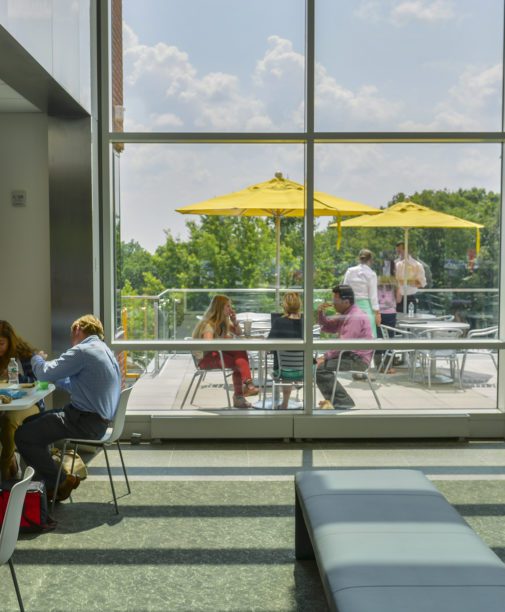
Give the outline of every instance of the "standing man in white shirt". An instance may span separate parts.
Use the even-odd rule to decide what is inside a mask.
[[[407,309],[411,302],[414,306],[414,311],[417,311],[417,299],[415,295],[418,291],[418,289],[426,286],[426,277],[423,265],[417,260],[409,254],[406,262],[405,259],[405,245],[403,241],[396,243],[396,250],[398,257],[395,261],[395,273],[398,284],[397,307],[397,312],[403,312],[404,306],[404,290],[407,297]]]
[[[356,304],[363,312],[367,314],[369,319],[373,337],[377,338],[377,327],[381,322],[381,318],[378,299],[377,282],[377,276],[371,267],[373,259],[373,253],[367,249],[361,249],[358,256],[359,264],[348,268],[344,276],[343,284],[351,286],[354,293],[354,299]]]

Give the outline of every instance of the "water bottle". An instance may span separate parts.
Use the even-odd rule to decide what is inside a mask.
[[[408,306],[408,317],[412,318],[413,316],[414,318],[414,304],[411,302]]]
[[[18,384],[19,382],[19,377],[18,379],[19,371],[17,360],[13,357],[12,357],[9,362],[8,367],[8,380],[9,384]]]

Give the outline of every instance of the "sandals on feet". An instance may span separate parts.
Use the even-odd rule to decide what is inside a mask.
[[[246,400],[244,396],[240,396],[234,395],[233,398],[233,407],[236,408],[240,408],[245,409],[250,408],[252,407],[250,403]]]
[[[252,382],[244,383],[244,387],[243,394],[245,397],[258,395],[259,394],[259,390]]]

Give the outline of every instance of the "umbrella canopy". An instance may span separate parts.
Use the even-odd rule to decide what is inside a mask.
[[[278,300],[280,284],[280,217],[303,217],[305,213],[305,189],[303,185],[285,178],[280,173],[276,173],[273,179],[247,187],[242,190],[176,209],[180,213],[185,214],[274,217],[276,230],[276,300]],[[347,200],[321,192],[314,192],[314,216],[331,216],[338,217],[338,227],[343,216],[378,214],[380,210],[364,204]]]
[[[281,217],[303,217],[305,213],[305,187],[300,184],[283,177],[281,172],[276,172],[275,177],[268,181],[247,187],[245,189],[178,208],[177,212],[187,215],[225,215],[241,217],[275,217],[276,256],[275,261],[275,282],[276,300],[279,296],[280,280],[280,223]],[[321,191],[314,191],[314,216],[338,217],[338,224],[340,228],[341,216],[368,215],[381,213],[379,209],[349,200],[345,200]],[[340,246],[340,230],[337,246]]]
[[[410,201],[405,201],[393,205],[381,211],[379,215],[373,217],[361,216],[342,222],[341,227],[403,227],[405,234],[405,262],[408,258],[408,230],[414,228],[445,228],[476,229],[476,250],[478,254],[480,247],[480,229],[483,225],[451,215],[437,211]],[[404,309],[406,309],[406,294],[404,290]],[[406,274],[404,280],[404,287],[406,283]]]

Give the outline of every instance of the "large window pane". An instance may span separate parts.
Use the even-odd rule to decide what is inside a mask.
[[[499,130],[501,125],[502,56],[503,50],[503,3],[498,0],[490,0],[480,3],[473,0],[409,2],[394,0],[343,2],[321,0],[316,3],[316,129],[328,131],[464,131]]]
[[[287,131],[302,130],[304,123],[303,93],[304,89],[304,0],[254,0],[218,0],[211,2],[207,0],[150,0],[140,3],[136,0],[125,0],[123,4],[124,102],[124,123],[126,131],[210,131]]]
[[[437,223],[440,227],[417,227],[420,213],[415,210],[381,226],[381,215],[361,216],[356,227],[341,227],[341,249],[336,248],[338,229],[325,221],[316,227],[314,260],[315,306],[332,300],[331,287],[347,279],[362,302],[368,302],[357,273],[349,270],[360,264],[358,256],[363,248],[372,251],[373,259],[367,267],[376,273],[379,287],[378,297],[384,323],[402,330],[390,336],[399,340],[397,351],[385,376],[377,373],[378,392],[385,407],[405,409],[423,407],[437,409],[469,407],[476,408],[496,407],[496,371],[489,351],[411,351],[407,343],[414,338],[439,339],[472,336],[477,339],[496,336],[496,330],[480,335],[481,331],[498,325],[498,309],[500,190],[500,147],[496,145],[473,145],[467,144],[375,145],[317,145],[316,150],[316,186],[339,196],[360,201],[391,211],[394,204],[406,210],[411,202],[428,208],[421,214],[423,226]],[[413,284],[405,290],[416,312],[395,313],[394,302],[401,300],[404,288],[398,274],[391,275],[391,263],[402,259],[397,242],[406,242],[409,253],[418,261],[424,280],[416,289],[410,277],[404,282]],[[361,400],[360,393],[367,393],[369,402],[374,400],[367,385],[351,378],[350,388],[357,392],[357,406]],[[459,229],[453,216],[482,225],[479,244],[476,229]],[[393,309],[387,301],[386,289],[394,296]],[[375,358],[377,368],[381,361],[382,353],[378,351]],[[321,338],[334,337],[323,328]],[[437,218],[437,213],[444,213],[452,217]],[[363,310],[370,306],[357,300]]]

